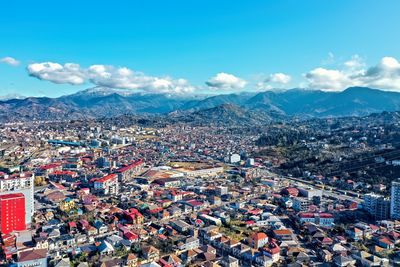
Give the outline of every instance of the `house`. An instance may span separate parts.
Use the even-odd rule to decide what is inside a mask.
[[[268,237],[265,233],[261,232],[257,232],[253,234],[248,238],[248,242],[252,248],[257,249],[263,247],[268,241]]]
[[[331,262],[333,258],[333,254],[327,250],[325,249],[321,249],[323,250],[318,250],[318,254],[322,259],[325,262]]]
[[[182,203],[185,205],[185,209],[187,207],[189,207],[189,211],[198,211],[200,210],[204,207],[204,203],[200,201],[196,200],[192,199],[194,200],[189,200]]]
[[[356,241],[364,239],[363,238],[364,234],[362,230],[356,227],[351,227],[351,228],[346,230],[346,234],[351,238]]]
[[[184,263],[188,265],[189,264],[197,257],[198,253],[194,250],[188,250],[179,255],[182,259]]]
[[[248,251],[252,249],[248,246],[242,243],[238,243],[238,245],[237,245],[232,248],[232,252],[233,256],[238,257],[239,257]]]
[[[32,266],[39,267],[47,267],[47,249],[36,249],[32,250],[22,251],[19,255],[17,261],[17,267],[28,267]]]
[[[332,214],[328,213],[318,213],[304,212],[300,212],[297,216],[298,220],[301,224],[310,223],[324,227],[332,227],[334,224],[334,218]]]
[[[152,246],[146,246],[148,247],[144,247],[142,250],[143,257],[148,261],[150,262],[154,261],[158,261],[159,260],[159,256],[160,254],[159,250]]]
[[[273,260],[271,258],[266,255],[260,255],[255,258],[255,263],[256,261],[257,265],[265,267],[269,267],[273,265]]]
[[[127,267],[137,267],[138,265],[138,258],[134,255],[136,254],[131,253],[130,252],[125,260],[125,262],[124,266]]]
[[[101,267],[112,267],[121,266],[122,260],[120,259],[113,259],[107,258],[109,259],[102,260],[102,262],[100,266]]]
[[[104,239],[98,247],[98,250],[101,256],[102,255],[108,255],[113,254],[115,249],[114,248],[110,243],[105,240]]]
[[[386,249],[394,249],[395,245],[394,242],[393,242],[387,237],[382,237],[378,239],[377,244],[382,247]]]
[[[112,245],[113,247],[117,247],[120,246],[121,242],[123,239],[122,237],[115,235],[111,235],[106,238],[106,241]]]
[[[376,267],[381,266],[386,267],[384,266],[389,266],[389,260],[385,258],[381,258],[377,256],[364,251],[357,251],[357,252],[352,255],[352,256],[361,266],[366,267]]]
[[[183,198],[183,194],[181,192],[172,190],[168,195],[168,198],[172,200],[174,202],[181,201]]]
[[[167,256],[161,259],[160,259],[159,263],[160,263],[164,266],[171,266],[178,267],[182,267],[185,265],[182,265],[182,261],[179,257],[174,254],[171,254]]]
[[[395,244],[399,244],[400,242],[400,233],[396,231],[391,231],[387,233],[387,235]]]
[[[293,234],[291,230],[287,229],[282,229],[278,230],[274,230],[273,233],[275,238],[281,241],[286,241],[293,240]]]
[[[87,231],[87,230],[90,226],[89,222],[87,220],[81,219],[83,220],[79,220],[77,224],[80,230],[81,229],[83,231]]]
[[[223,250],[227,253],[232,253],[233,248],[237,246],[238,244],[239,246],[239,242],[236,240],[234,240],[230,238],[228,238],[227,242],[224,243],[222,247]]]
[[[126,231],[123,233],[123,237],[127,240],[132,243],[139,241],[139,236],[131,231]]]
[[[35,249],[48,249],[49,245],[48,239],[45,237],[37,237],[35,238],[34,239]]]
[[[195,249],[199,247],[200,243],[199,239],[194,237],[189,237],[183,242],[182,243],[181,247],[180,245],[179,248],[181,250],[190,250]]]
[[[335,257],[334,256],[333,262],[334,266],[341,267],[351,267],[355,266],[356,262],[356,260],[352,258],[340,255]]]
[[[337,243],[333,245],[330,248],[330,250],[333,254],[338,255],[343,255],[343,256],[347,255],[348,249],[346,248],[340,244]]]
[[[87,230],[87,234],[90,236],[94,236],[98,234],[98,229],[96,227],[90,226],[89,226]]]
[[[62,258],[58,263],[53,266],[55,267],[70,267],[70,260],[67,256],[66,258]]]
[[[137,209],[133,208],[132,208],[127,211],[124,211],[124,216],[128,221],[129,223],[134,224],[142,224],[144,221],[144,217]]]
[[[97,230],[99,235],[100,234],[103,234],[107,232],[108,230],[108,228],[102,221],[98,220],[96,222],[95,220],[94,226]]]
[[[172,188],[179,187],[180,185],[180,180],[179,180],[175,178],[162,178],[154,180],[154,184],[155,183],[163,187],[168,188]]]
[[[221,266],[226,267],[239,267],[240,265],[239,266],[239,261],[238,259],[228,255],[229,256],[225,256],[220,262]]]
[[[181,233],[184,232],[188,231],[191,227],[189,224],[181,220],[174,220],[170,222],[171,226],[176,230]]]
[[[279,261],[280,257],[280,252],[281,250],[279,246],[275,241],[271,240],[261,249],[262,253],[272,259],[273,262],[275,262]]]

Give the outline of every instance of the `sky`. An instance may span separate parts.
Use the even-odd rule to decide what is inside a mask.
[[[260,0],[245,1],[207,0],[198,1],[178,0],[74,1],[20,1],[0,1],[0,95],[17,94],[28,96],[43,96],[56,97],[96,86],[100,86],[155,93],[220,93],[270,90],[295,87],[339,91],[351,86],[367,86],[387,90],[400,91],[400,34],[398,34],[400,1],[396,0],[282,0],[278,1]]]

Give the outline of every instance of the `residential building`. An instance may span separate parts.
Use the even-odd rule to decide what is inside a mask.
[[[304,211],[308,211],[311,204],[311,203],[310,199],[303,197],[297,197],[293,198],[293,206],[292,206],[294,210],[304,212]]]
[[[24,251],[19,254],[17,263],[17,267],[47,267],[47,249],[38,249],[34,250],[30,250]]]
[[[396,179],[398,180],[392,181],[391,194],[390,213],[392,219],[400,219],[400,179]]]
[[[25,173],[21,172],[22,173],[18,173],[10,175],[4,174],[0,174],[0,195],[3,195],[13,193],[22,193],[25,198],[25,220],[26,224],[31,224],[31,219],[34,214],[34,182],[35,174],[26,172]]]
[[[389,198],[385,198],[384,196],[372,193],[369,193],[364,195],[363,208],[376,220],[384,220],[389,218],[390,216],[390,200]]]
[[[101,193],[105,195],[117,195],[119,191],[119,185],[118,178],[117,174],[110,174],[94,181],[94,190]]]
[[[268,243],[268,237],[265,233],[261,232],[256,232],[249,237],[248,242],[252,248],[257,249],[262,247],[266,244]]]
[[[15,193],[13,194],[0,195],[0,225],[2,234],[7,234],[13,231],[21,231],[26,229],[25,218],[25,196],[21,193]]]

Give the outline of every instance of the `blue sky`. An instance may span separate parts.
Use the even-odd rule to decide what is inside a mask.
[[[126,1],[1,1],[0,6],[0,58],[4,59],[0,67],[0,95],[15,93],[30,96],[59,96],[97,85],[123,87],[134,90],[155,92],[161,87],[163,92],[180,87],[179,92],[224,92],[269,89],[275,87],[304,87],[339,90],[348,85],[368,85],[390,90],[400,90],[399,77],[395,77],[400,50],[400,37],[398,33],[400,1],[346,0],[335,0],[227,1],[223,0],[181,1],[130,0]],[[70,68],[65,69],[64,63],[73,63],[79,65],[78,72],[85,76],[82,81],[65,79],[71,72]],[[55,74],[52,66],[35,65],[30,70],[26,68],[31,64],[41,64],[52,61],[63,66]],[[371,81],[368,70],[377,70],[380,77]],[[101,70],[87,74],[91,65],[104,66]],[[20,62],[17,66],[12,66],[4,57],[11,57]],[[110,75],[108,81],[103,77],[104,72]],[[121,70],[124,66],[131,72]]]

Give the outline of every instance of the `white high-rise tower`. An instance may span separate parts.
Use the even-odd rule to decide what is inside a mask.
[[[391,192],[391,199],[390,210],[391,218],[394,219],[400,219],[400,179],[396,179],[398,180],[392,181]]]

